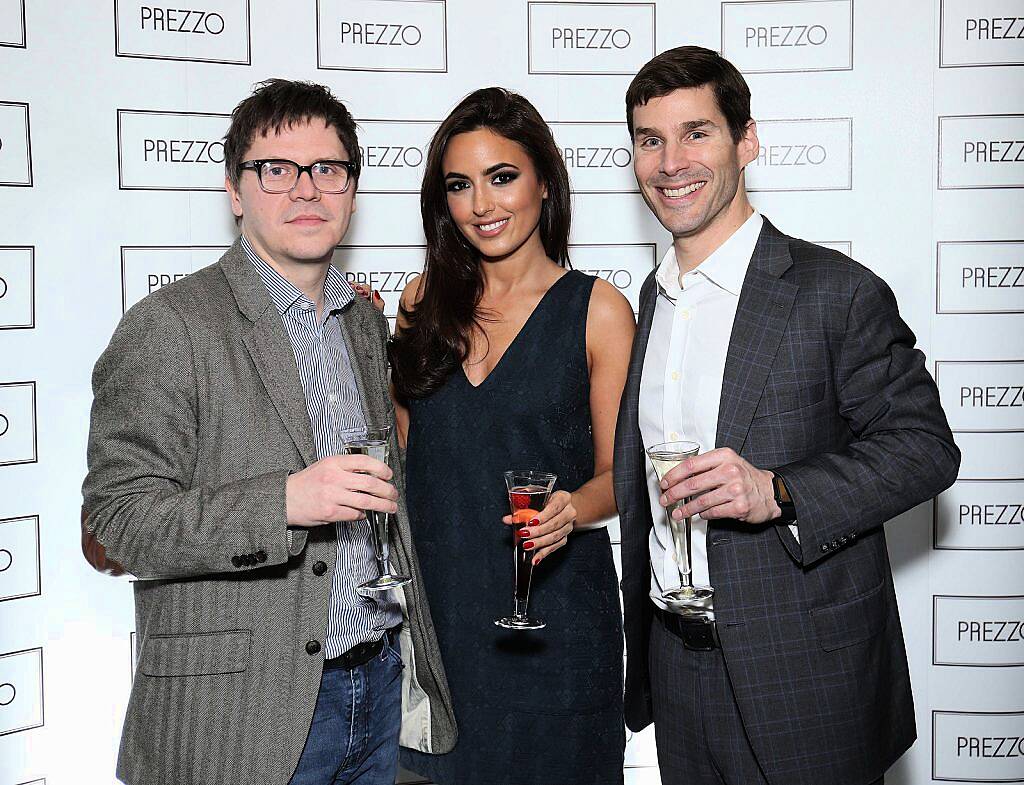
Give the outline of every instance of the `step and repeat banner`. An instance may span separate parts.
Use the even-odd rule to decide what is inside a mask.
[[[401,289],[420,272],[424,250],[417,195],[428,139],[439,121],[465,93],[493,83],[525,93],[550,123],[572,178],[575,210],[571,252],[574,266],[609,280],[636,305],[640,284],[670,241],[638,195],[623,114],[624,89],[639,66],[664,49],[689,42],[720,50],[748,76],[762,147],[747,176],[755,205],[785,232],[843,250],[889,281],[928,358],[964,459],[960,477],[947,492],[888,524],[890,550],[904,621],[916,699],[919,740],[886,779],[893,784],[1024,782],[1024,271],[1024,0],[791,0],[612,2],[528,2],[524,0],[189,0],[178,7],[152,0],[0,0],[0,785],[110,785],[132,673],[134,629],[130,584],[91,572],[79,553],[80,484],[84,474],[91,368],[124,311],[141,298],[215,260],[235,235],[223,187],[223,136],[231,109],[258,81],[274,75],[327,83],[359,119],[365,166],[354,224],[335,258],[348,277],[380,289],[393,318]],[[649,731],[629,737],[626,779],[632,785],[659,783],[653,737]]]

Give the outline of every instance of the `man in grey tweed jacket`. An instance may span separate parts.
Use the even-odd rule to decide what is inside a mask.
[[[673,236],[672,248],[642,287],[635,341],[618,419],[614,464],[616,497],[622,524],[622,582],[627,650],[625,722],[636,731],[654,721],[661,778],[666,785],[862,785],[880,782],[886,769],[913,743],[916,733],[907,661],[882,525],[952,484],[960,457],[913,334],[900,317],[893,294],[880,278],[840,253],[786,236],[752,209],[745,192],[744,168],[760,154],[748,88],[740,73],[717,53],[695,46],[664,51],[641,69],[627,91],[626,107],[638,183],[649,207]],[[668,593],[682,582],[665,509],[682,502],[673,517],[694,516],[693,576],[715,590],[710,600],[688,605]],[[659,482],[646,458],[645,445],[686,439],[699,442],[702,454],[685,460]]]
[[[402,744],[430,752],[450,751],[457,731],[401,496],[404,486],[400,461],[340,455],[342,436],[393,423],[384,350],[389,331],[384,317],[349,288],[330,261],[354,210],[360,159],[354,123],[344,106],[320,86],[269,79],[235,109],[225,142],[226,184],[242,235],[218,262],[145,298],[126,314],[96,366],[84,505],[86,530],[112,559],[134,575],[138,662],[124,727],[116,775],[130,785],[312,785],[316,783],[391,784],[395,780],[400,723]],[[391,552],[394,569],[414,578],[404,589],[362,597],[354,586],[377,573],[363,515],[365,509],[393,513]]]

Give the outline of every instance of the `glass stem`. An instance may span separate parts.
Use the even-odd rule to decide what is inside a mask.
[[[684,520],[684,536],[685,558],[686,563],[685,586],[693,587],[692,576],[692,560],[691,537],[691,518],[687,516]]]
[[[388,544],[386,540],[386,515],[375,511],[366,511],[370,532],[370,537],[378,567],[379,577],[388,573]]]
[[[670,518],[670,526],[676,549],[676,556],[677,566],[680,576],[680,587],[692,587],[691,522],[689,516],[678,522],[671,518],[671,514],[676,510],[684,506],[688,499],[676,503],[669,512]]]
[[[527,615],[528,597],[524,599],[515,598],[514,603],[514,617],[518,619],[525,619]]]

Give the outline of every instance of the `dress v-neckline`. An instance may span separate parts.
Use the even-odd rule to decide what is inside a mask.
[[[464,363],[460,364],[460,370],[465,381],[471,389],[477,390],[483,387],[500,368],[505,360],[529,326],[554,289],[574,271],[568,270],[554,281],[545,292],[491,370],[478,384],[473,384],[466,372]]]

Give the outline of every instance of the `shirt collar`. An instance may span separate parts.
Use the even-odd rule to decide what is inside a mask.
[[[241,245],[248,259],[255,267],[267,289],[271,299],[279,313],[283,315],[295,305],[307,310],[315,305],[306,295],[277,270],[258,255],[244,234],[241,237]],[[342,309],[354,299],[355,293],[342,274],[333,265],[328,268],[323,290],[325,313],[329,314]]]
[[[763,225],[763,217],[755,210],[742,225],[718,248],[689,274],[698,274],[735,296],[739,295],[747,269]],[[672,299],[677,299],[682,289],[678,264],[675,254],[674,247],[670,246],[657,270],[656,279],[661,291]]]

